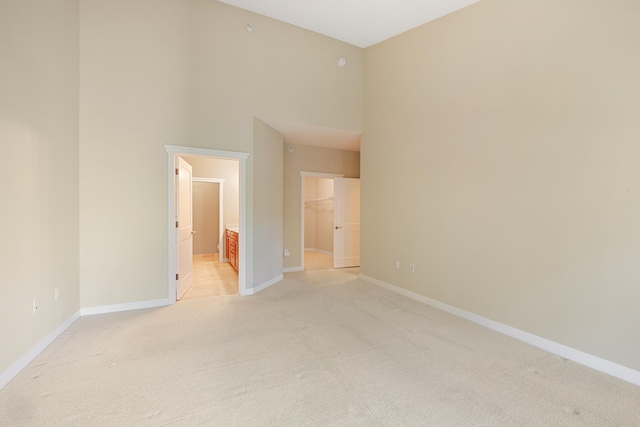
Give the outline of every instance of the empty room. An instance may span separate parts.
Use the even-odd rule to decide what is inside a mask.
[[[513,426],[640,426],[640,167],[640,2],[621,0],[397,0],[393,1],[121,0],[0,0],[0,142],[7,172],[1,183],[3,233],[0,246],[0,426]],[[359,218],[338,223],[338,195],[311,178],[359,183],[350,199]],[[337,262],[348,229],[352,235],[347,264]],[[207,189],[208,208],[190,204]],[[216,161],[234,166],[228,175]],[[212,269],[200,275],[198,260]]]

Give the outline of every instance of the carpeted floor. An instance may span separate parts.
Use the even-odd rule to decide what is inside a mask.
[[[287,274],[284,281],[252,297],[232,296],[187,300],[171,307],[82,317],[0,392],[0,426],[477,426],[640,426],[640,388],[607,376],[357,279],[357,269],[343,270],[319,270]]]

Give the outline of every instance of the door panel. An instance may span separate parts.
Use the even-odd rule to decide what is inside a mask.
[[[360,265],[360,180],[351,178],[334,178],[334,268],[356,267]]]
[[[193,243],[192,210],[192,167],[184,160],[179,157],[178,192],[178,210],[179,258],[179,278],[176,289],[177,293],[176,297],[179,301],[191,287],[192,283]]]

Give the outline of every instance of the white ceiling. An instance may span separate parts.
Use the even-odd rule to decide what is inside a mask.
[[[480,0],[218,0],[225,3],[282,21],[364,48],[385,40],[413,28],[475,3]]]

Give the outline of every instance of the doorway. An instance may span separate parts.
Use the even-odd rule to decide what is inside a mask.
[[[352,267],[358,267],[360,262],[360,180],[344,178],[344,175],[301,171],[301,269],[326,269]]]
[[[194,176],[192,182],[193,252],[192,286],[179,300],[185,300],[238,294],[238,274],[235,269],[231,267],[225,254],[225,184],[226,178],[219,177],[215,178]],[[203,159],[196,159],[189,157],[183,157],[186,161],[196,165],[196,171],[200,174],[227,176],[232,180],[237,177],[237,162],[221,160]],[[232,203],[232,209],[227,208],[229,216],[237,214],[237,203]],[[237,197],[237,186],[226,185],[236,192],[230,199]],[[225,162],[233,162],[225,168]]]
[[[304,269],[328,269],[333,268],[334,220],[334,182],[332,178],[313,176],[304,176],[304,237]]]
[[[236,165],[237,205],[237,215],[235,223],[229,225],[229,221],[234,219],[223,213],[225,227],[231,225],[237,230],[238,248],[237,257],[238,261],[237,280],[237,291],[241,296],[248,295],[246,284],[246,243],[247,239],[246,230],[246,161],[249,153],[232,152],[176,146],[165,146],[168,154],[169,176],[168,182],[169,192],[169,219],[168,223],[169,257],[168,291],[170,303],[174,303],[178,300],[177,292],[181,274],[192,274],[193,263],[189,266],[184,261],[187,257],[181,256],[180,241],[178,232],[180,220],[178,217],[180,212],[179,205],[179,170],[178,165],[180,157],[192,159],[192,163],[204,164],[208,161],[223,160],[229,161]],[[220,253],[220,248],[224,248],[222,241],[225,231],[219,227],[218,236],[220,243],[215,245],[218,249],[218,257],[224,258],[224,252]],[[227,184],[229,180],[225,180],[224,190],[220,193],[225,195],[230,194]],[[194,168],[193,175],[198,176],[200,166]],[[198,232],[192,228],[190,233],[193,237]],[[223,205],[229,205],[225,201],[223,196]]]

